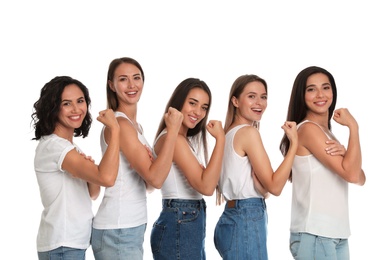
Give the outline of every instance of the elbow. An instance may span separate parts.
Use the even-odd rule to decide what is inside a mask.
[[[114,186],[116,181],[116,175],[115,178],[111,177],[104,178],[102,181],[101,187],[102,186],[103,186],[107,188],[110,187]]]
[[[205,196],[212,196],[214,193],[216,187],[205,187],[204,189],[200,190],[197,191],[199,192]]]
[[[156,189],[161,189],[164,183],[164,180],[161,180],[157,178],[152,178],[154,179],[144,179],[145,182],[149,185]]]
[[[207,191],[204,192],[203,195],[208,196],[212,196],[214,193],[214,188],[213,190]]]
[[[275,196],[280,196],[282,192],[282,189],[274,188],[270,189],[269,188],[268,192]]]
[[[163,185],[163,183],[161,182],[152,182],[154,183],[149,183],[153,188],[157,189],[161,189]]]
[[[366,180],[365,176],[363,171],[359,171],[359,172],[351,174],[350,174],[346,180],[347,182],[355,184],[362,186],[365,184]]]
[[[99,194],[91,196],[90,195],[91,200],[95,201],[99,196]]]

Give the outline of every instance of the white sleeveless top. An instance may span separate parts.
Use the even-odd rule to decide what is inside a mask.
[[[304,232],[316,235],[332,238],[348,238],[350,234],[348,199],[348,183],[338,175],[328,169],[318,160],[312,155],[300,156],[296,155],[293,163],[292,172],[292,180],[293,187],[292,194],[291,221],[290,232]],[[307,120],[302,122],[297,126],[298,128],[303,124],[309,122],[315,123]],[[329,140],[333,139],[324,131]]]
[[[252,167],[249,160],[247,156],[242,157],[235,152],[233,143],[236,132],[243,127],[250,126],[246,124],[242,125],[239,125],[233,128],[226,133],[225,142],[223,162],[222,166],[222,170],[218,184],[222,194],[226,200],[231,200],[253,198],[263,198],[263,196],[255,189],[254,182],[252,175]]]
[[[185,176],[182,172],[173,161],[171,166],[170,171],[161,189],[162,199],[179,199],[198,200],[202,199],[203,195],[194,189],[188,182]],[[163,135],[167,133],[165,128],[159,135],[154,142],[156,143],[159,138]],[[201,164],[201,162],[195,152],[191,146],[191,149],[194,155],[198,160]]]
[[[131,166],[122,152],[120,152],[120,158],[119,169],[115,184],[114,186],[105,188],[104,196],[94,219],[93,223],[93,227],[97,229],[110,229],[129,228],[138,226],[147,223],[147,209],[146,188],[144,180],[140,176]],[[101,145],[102,153],[106,152],[107,146],[104,137],[104,126],[101,133]],[[138,138],[141,143],[150,147],[143,134],[143,133],[138,132]],[[116,117],[123,117],[129,120],[134,126],[134,124],[123,112],[115,112]]]

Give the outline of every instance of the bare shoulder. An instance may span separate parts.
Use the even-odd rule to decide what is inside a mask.
[[[243,156],[247,154],[249,150],[250,150],[254,147],[262,147],[262,141],[261,139],[259,130],[255,128],[252,126],[245,126],[238,130],[235,137],[233,142],[234,144],[234,148],[237,153]],[[257,145],[252,145],[255,144]]]

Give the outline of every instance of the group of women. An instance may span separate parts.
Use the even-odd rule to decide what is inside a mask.
[[[267,82],[258,76],[250,74],[238,77],[231,86],[224,127],[220,121],[208,119],[212,101],[211,91],[205,82],[196,78],[186,78],[176,87],[167,104],[152,146],[147,141],[137,117],[137,108],[144,86],[145,76],[141,65],[131,57],[115,58],[109,65],[106,86],[108,108],[100,112],[97,120],[103,123],[100,141],[103,158],[98,165],[74,143],[73,137],[88,135],[92,120],[89,108],[91,102],[87,88],[79,81],[68,76],[56,77],[43,86],[32,115],[35,131],[35,140],[39,141],[36,151],[34,165],[40,191],[43,208],[37,239],[38,259],[85,259],[85,251],[91,245],[95,259],[143,259],[143,247],[147,218],[146,194],[148,190],[161,189],[162,210],[151,231],[150,244],[154,259],[205,259],[206,205],[203,197],[216,194],[219,204],[224,203],[224,210],[215,228],[214,245],[223,259],[268,259],[267,246],[267,213],[265,200],[269,194],[280,195],[289,178],[293,185],[290,245],[291,254],[296,259],[349,259],[348,238],[350,234],[348,211],[348,183],[365,184],[359,138],[358,123],[346,108],[336,109],[337,89],[332,75],[323,68],[312,66],[301,71],[294,82],[286,122],[281,126],[285,133],[279,146],[284,158],[277,169],[273,170],[259,131],[259,122],[267,107]],[[350,128],[347,149],[337,140],[331,131],[331,118],[336,122]],[[104,195],[96,215],[92,213],[91,201],[99,196],[101,186],[105,187]],[[208,133],[216,140],[210,155],[207,140]]]

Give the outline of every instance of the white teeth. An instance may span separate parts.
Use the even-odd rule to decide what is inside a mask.
[[[80,118],[80,116],[74,116],[70,117],[71,119],[76,120]]]
[[[132,95],[136,94],[136,92],[127,92],[127,94]]]
[[[193,117],[190,117],[191,120],[197,121],[197,118]]]

